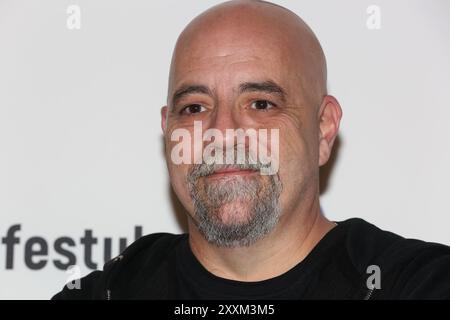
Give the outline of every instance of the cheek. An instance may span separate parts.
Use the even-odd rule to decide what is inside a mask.
[[[282,160],[287,164],[292,161],[296,162],[307,154],[307,147],[304,130],[303,126],[299,126],[297,122],[291,121],[289,119],[281,122],[279,127],[280,129],[280,153]]]
[[[185,165],[180,165],[168,164],[168,168],[169,172],[170,182],[175,193],[182,204],[188,211],[192,211],[192,201],[190,195],[189,188],[186,181],[187,176],[188,172],[188,167]]]
[[[278,120],[278,124],[280,129],[280,152],[285,160],[286,163],[292,162],[293,165],[308,164],[314,164],[314,162],[318,152],[318,138],[315,133],[317,131],[311,112],[301,112],[297,109],[293,108],[289,108],[286,112],[281,115]]]
[[[279,148],[280,156],[280,177],[287,187],[292,183],[297,184],[300,182],[305,180],[315,169],[315,164],[317,165],[316,157],[317,157],[316,153],[311,145],[311,138],[305,133],[301,131],[304,129],[286,124],[280,130],[280,144]]]
[[[190,164],[194,163],[195,156],[199,151],[201,147],[201,133],[197,134],[192,126],[182,127],[184,126],[172,126],[167,130],[166,136],[164,137],[165,149],[165,157],[169,167],[170,165],[177,166],[182,166],[185,164]],[[197,139],[197,144],[194,143]]]
[[[182,169],[180,165],[168,164],[168,167],[170,180],[174,188],[176,193],[179,193],[180,189],[185,187],[186,183],[186,177],[185,170]]]
[[[283,189],[280,200],[283,209],[287,212],[294,210],[299,201],[308,195],[305,191],[315,187],[314,178],[318,172],[317,162],[313,161],[315,157],[309,146],[305,137],[296,129],[286,128],[280,131],[280,164],[279,173],[280,179],[283,185]]]
[[[182,161],[187,160],[187,163],[191,163],[192,161],[183,157],[184,154],[188,155],[190,159],[192,151],[192,146],[189,141],[184,139],[185,138],[174,141],[171,141],[171,137],[173,132],[174,132],[174,128],[171,128],[170,132],[169,129],[164,139],[165,147],[165,157],[169,174],[170,181],[175,192],[181,200],[189,196],[188,187],[186,183],[187,176],[190,165]]]

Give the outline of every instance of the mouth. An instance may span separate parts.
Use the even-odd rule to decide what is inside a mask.
[[[251,175],[259,173],[259,170],[251,169],[244,169],[229,167],[215,170],[213,173],[208,176],[208,178],[218,178],[232,176],[244,176]]]

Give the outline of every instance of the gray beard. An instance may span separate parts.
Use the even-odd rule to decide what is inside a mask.
[[[278,175],[264,176],[257,175],[249,177],[236,176],[216,180],[208,184],[204,180],[199,182],[199,178],[208,176],[217,168],[223,168],[227,165],[213,165],[202,164],[193,166],[188,175],[188,184],[194,207],[194,222],[207,241],[220,247],[235,247],[250,246],[273,230],[278,223],[281,213],[279,198],[282,190],[282,185]],[[260,169],[262,164],[241,164],[232,166],[244,169]],[[225,209],[229,216],[225,222],[223,218]]]

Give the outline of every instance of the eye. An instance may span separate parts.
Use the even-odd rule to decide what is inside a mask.
[[[206,108],[199,104],[192,104],[183,108],[180,112],[180,114],[189,115],[190,115],[202,112],[206,110]]]
[[[276,106],[276,105],[266,100],[256,100],[258,101],[254,101],[251,105],[252,110],[253,109],[260,110],[268,110]]]

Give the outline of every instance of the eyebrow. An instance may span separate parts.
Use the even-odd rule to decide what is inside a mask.
[[[203,94],[210,95],[211,97],[212,93],[211,91],[208,87],[201,85],[185,85],[180,88],[173,94],[172,101],[172,105],[174,105],[180,100],[184,97],[191,94]]]
[[[280,96],[284,101],[286,97],[286,95],[285,90],[279,85],[273,81],[269,80],[268,81],[258,82],[246,82],[240,85],[239,87],[239,91],[240,93],[249,92],[263,92],[271,94],[276,94]]]
[[[287,95],[286,94],[282,87],[274,82],[270,80],[266,81],[260,82],[248,82],[242,83],[239,87],[239,93],[250,92],[258,92],[275,93],[283,98]]]
[[[239,85],[239,93],[241,94],[247,92],[263,92],[271,94],[278,94],[283,101],[287,100],[286,99],[286,94],[283,88],[279,85],[273,81],[267,80],[268,81],[256,82],[246,82]],[[180,100],[186,96],[193,94],[203,94],[211,96],[213,95],[211,90],[207,86],[201,85],[193,85],[189,84],[181,87],[173,94],[172,99],[172,104],[173,106]]]

